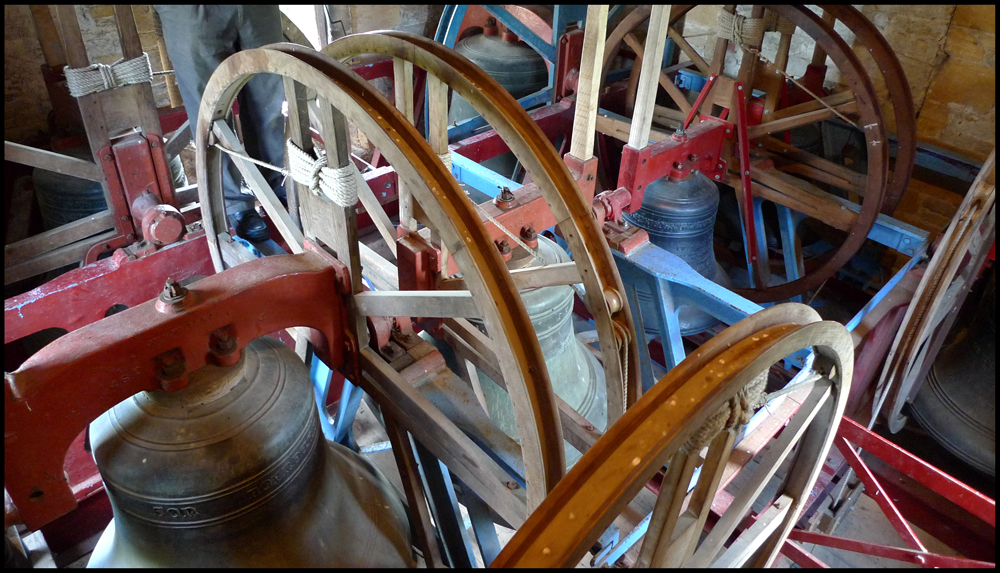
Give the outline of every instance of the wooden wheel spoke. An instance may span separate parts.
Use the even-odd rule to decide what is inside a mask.
[[[657,78],[660,86],[663,87],[671,98],[684,114],[690,112],[691,106],[683,92],[675,86],[671,78],[661,71]],[[638,58],[642,58],[644,63],[646,61],[643,47],[633,33],[630,33],[625,36],[624,40],[629,47],[635,52]],[[659,68],[660,62],[654,62],[655,67]]]
[[[682,51],[694,64],[699,70],[706,75],[710,75],[710,65],[676,29],[671,26],[668,29],[668,35]]]
[[[295,253],[303,252],[303,237],[302,233],[284,208],[266,180],[260,172],[256,165],[238,156],[230,156],[243,176],[245,181],[260,202],[290,248]],[[247,153],[233,131],[223,120],[217,120],[213,126],[213,132],[223,145],[232,151],[243,155]]]
[[[791,452],[817,414],[831,396],[831,381],[825,378],[817,378],[812,381],[813,387],[799,409],[782,431],[781,435],[764,456],[747,483],[743,486],[725,514],[719,520],[700,547],[696,550],[691,560],[691,565],[706,567],[714,558],[719,550],[765,487],[767,483]]]
[[[726,568],[740,568],[759,550],[766,544],[769,537],[777,530],[788,514],[794,504],[791,497],[787,495],[782,495],[760,514],[752,525],[737,538],[734,542],[713,565],[713,567]]]

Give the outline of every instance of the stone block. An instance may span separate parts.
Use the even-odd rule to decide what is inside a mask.
[[[983,114],[987,113],[994,104],[996,95],[995,86],[995,69],[990,69],[978,63],[973,63],[952,57],[944,63],[940,71],[932,82],[927,98],[941,102],[958,103],[970,106],[977,112]]]
[[[960,5],[955,8],[953,25],[966,27],[984,31],[986,32],[995,33],[995,17],[996,5]]]
[[[919,110],[917,120],[917,136],[919,140],[926,140],[937,139],[948,124],[949,120],[949,110],[947,104],[927,99],[923,104]]]
[[[985,56],[985,49],[979,37],[980,33],[975,33],[970,29],[957,26],[952,26],[949,30],[944,48],[944,51],[951,57],[966,60],[977,63],[981,62]]]
[[[114,17],[114,5],[93,5],[89,7],[89,13],[92,18],[97,19]]]

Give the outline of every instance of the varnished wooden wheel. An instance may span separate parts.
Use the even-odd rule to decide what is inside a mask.
[[[429,104],[431,111],[430,144],[438,153],[447,153],[447,88],[452,89],[476,109],[500,135],[533,179],[554,215],[561,232],[575,256],[575,266],[586,293],[585,302],[595,321],[601,344],[607,391],[608,425],[622,416],[626,402],[623,389],[628,388],[629,403],[634,402],[640,392],[638,359],[630,313],[623,295],[624,290],[609,248],[570,172],[540,129],[510,94],[473,63],[453,50],[414,34],[393,31],[352,35],[337,40],[324,48],[323,53],[342,61],[365,53],[375,53],[394,57],[398,68],[406,62],[428,71]],[[539,282],[531,285],[562,284],[566,282]]]
[[[348,305],[349,320],[360,321],[355,330],[361,349],[368,345],[363,313],[365,305],[394,304],[386,298],[397,298],[389,316],[433,316],[428,308],[448,309],[465,300],[459,308],[475,308],[493,336],[494,348],[514,405],[531,416],[519,417],[529,508],[534,508],[564,472],[562,438],[555,400],[537,339],[523,336],[532,327],[517,290],[479,218],[462,191],[431,148],[405,117],[350,69],[325,55],[287,43],[239,52],[222,63],[210,79],[203,96],[197,133],[197,162],[199,194],[210,252],[218,270],[224,268],[223,253],[232,250],[222,202],[220,162],[222,152],[213,146],[215,142],[239,152],[239,143],[223,120],[240,88],[255,74],[270,73],[284,76],[287,90],[302,96],[289,98],[290,116],[296,118],[292,132],[301,148],[311,148],[311,141],[300,136],[309,129],[304,110],[297,109],[307,87],[316,91],[319,97],[321,125],[330,167],[351,166],[347,118],[366,134],[389,160],[463,273],[467,292],[411,291],[404,293],[362,293],[354,206],[343,207],[325,197],[305,192],[302,210],[306,233],[333,250],[351,271],[353,304]],[[302,250],[303,236],[253,165],[239,158],[233,158],[294,253]],[[362,366],[399,384],[405,384],[377,354],[362,349]],[[488,487],[503,488],[502,480]]]
[[[883,206],[883,198],[889,195],[891,205],[905,188],[909,173],[908,152],[904,153],[898,180],[888,183],[888,145],[877,97],[868,75],[857,56],[833,29],[832,25],[807,8],[798,6],[766,6],[794,24],[814,40],[818,48],[829,56],[840,71],[849,91],[824,98],[828,105],[853,116],[865,136],[868,172],[866,177],[786,144],[768,134],[835,117],[815,100],[775,112],[782,79],[777,73],[755,73],[755,55],[745,51],[738,79],[745,80],[749,89],[760,89],[766,93],[764,122],[748,129],[748,135],[763,147],[752,150],[761,160],[772,158],[782,169],[771,169],[751,164],[754,195],[800,211],[849,234],[837,248],[808,261],[809,272],[801,278],[778,285],[755,284],[754,289],[734,289],[739,294],[756,302],[773,302],[788,299],[818,286],[839,269],[860,249]],[[606,75],[621,46],[626,43],[641,56],[642,47],[631,32],[650,17],[650,7],[639,7],[623,18],[607,39],[603,71]],[[669,34],[702,74],[721,73],[728,40],[717,40],[714,61],[708,62],[672,27]],[[791,173],[846,188],[864,198],[858,214],[847,210],[810,182]],[[876,40],[877,31],[847,11],[837,11],[862,38],[871,42],[874,57],[886,57],[889,49]],[[660,82],[678,109],[663,112],[680,118],[691,109],[690,103],[668,75],[661,74]],[[723,90],[708,99],[722,105],[732,101],[733,80],[726,78],[712,90]],[[791,34],[783,34],[775,65],[760,68],[769,72],[776,68],[784,70]],[[886,60],[884,73],[888,85],[906,84],[899,67]],[[907,107],[905,95],[894,108],[904,124],[911,123],[912,101]],[[672,6],[669,20],[673,24],[694,6]],[[723,181],[741,190],[743,184],[734,172]],[[740,166],[735,154],[731,153],[725,158],[731,170]],[[764,6],[754,6],[753,17],[763,17]],[[916,145],[911,138],[903,146]]]
[[[657,566],[740,566],[751,562],[762,566],[772,563],[802,509],[831,446],[848,393],[853,368],[853,345],[848,331],[839,323],[820,321],[814,310],[799,304],[783,304],[766,309],[728,328],[683,361],[650,390],[586,453],[531,516],[494,561],[493,566],[575,567],[608,525],[663,464],[670,461],[640,554],[639,564]],[[799,380],[809,395],[704,540],[699,540],[740,424],[734,418],[745,417],[762,378],[773,363],[798,350],[812,347],[816,358]],[[795,457],[777,493],[770,497],[752,525],[727,548],[722,547],[781,464],[791,456]],[[687,495],[687,485],[698,466],[702,469],[693,490]]]

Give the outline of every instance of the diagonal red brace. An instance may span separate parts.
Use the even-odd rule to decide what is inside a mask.
[[[749,141],[747,137],[747,110],[746,95],[743,82],[736,82],[736,103],[734,107],[737,132],[737,143],[739,155],[739,166],[742,185],[742,218],[746,235],[748,255],[751,266],[756,266],[759,254],[758,250],[757,235],[753,214],[753,203],[750,171],[749,148]],[[760,287],[767,285],[756,285]]]

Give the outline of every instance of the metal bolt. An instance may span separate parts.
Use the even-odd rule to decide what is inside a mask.
[[[128,221],[129,219],[127,215],[122,215],[121,218],[122,221]]]
[[[212,344],[212,350],[218,354],[223,355],[227,355],[231,354],[236,350],[237,346],[235,338],[224,332],[213,337]]]
[[[506,239],[502,239],[495,241],[495,243],[499,252],[504,255],[510,253],[511,251],[510,245]]]
[[[764,110],[764,114],[766,115],[771,113],[770,110]]]
[[[503,202],[510,202],[514,200],[514,196],[512,192],[508,187],[505,186],[501,188],[501,192],[498,197],[499,200]]]
[[[717,174],[713,177],[717,180],[720,180],[721,178],[721,176]]]
[[[171,278],[168,278],[163,290],[159,296],[160,300],[166,303],[174,303],[179,302],[185,298],[189,291]]]
[[[113,158],[111,154],[104,154],[103,158],[104,160],[109,162],[113,160]]]
[[[150,143],[151,147],[151,148],[156,149],[159,147],[159,143],[155,140]]]
[[[746,175],[750,175],[750,173],[747,169],[746,171],[744,171],[745,176]]]
[[[136,240],[135,239],[135,235],[134,234],[131,234],[127,235],[127,240],[132,241]]]
[[[743,90],[743,86],[737,86],[737,88],[740,92],[741,91]]]
[[[391,188],[391,184],[390,182],[386,182],[384,185],[385,188],[387,189]]]
[[[731,130],[730,129],[726,129],[725,132],[726,134],[730,134],[731,132]]]
[[[387,195],[387,193],[385,192],[381,192],[381,197],[386,197]]]
[[[529,225],[522,228],[520,232],[521,238],[527,241],[531,241],[537,239],[537,233],[533,226]]]

